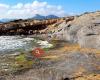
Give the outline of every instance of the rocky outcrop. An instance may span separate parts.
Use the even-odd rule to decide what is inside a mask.
[[[100,12],[96,12],[92,13],[84,14],[80,16],[75,18],[70,24],[71,25],[68,31],[68,28],[67,31],[70,37],[70,41],[71,40],[75,42],[78,42],[82,48],[83,47],[94,48],[100,49],[100,42],[99,44],[100,40]]]
[[[68,31],[67,25],[68,27],[68,23],[74,20],[74,17],[72,16],[70,17],[68,17],[63,20],[59,21],[58,22],[54,24],[49,26],[48,29],[48,37],[55,40],[55,39],[58,40],[68,40],[69,39],[68,36],[67,29]]]
[[[48,26],[46,25],[52,24],[58,21],[55,19],[51,19],[53,20],[45,20],[41,21],[37,20],[16,20],[8,23],[0,24],[0,32],[1,36],[3,34],[9,34],[7,35],[14,34],[29,34],[34,32],[31,30],[39,30],[44,29]]]
[[[99,44],[100,40],[100,13],[98,10],[97,12],[87,13],[83,14],[79,16],[75,16],[74,18],[75,19],[66,23],[65,21],[64,21],[58,25],[57,24],[57,29],[55,29],[53,35],[51,36],[58,38],[56,39],[61,39],[72,42],[77,43],[79,43],[81,47],[85,47],[92,48],[100,49],[100,42]]]
[[[36,34],[41,32],[41,30],[43,30],[47,28],[49,24],[50,25],[51,25],[60,21],[67,19],[68,21],[72,19],[70,18],[58,18],[56,19],[41,20],[17,20],[6,23],[0,24],[0,35],[18,35],[22,34],[26,35],[31,34]]]
[[[96,12],[94,13],[86,14],[81,16],[80,19],[81,17],[80,22],[84,25],[80,25],[82,28],[79,29],[77,33],[77,36],[78,42],[82,48],[83,47],[94,48],[100,49],[100,42],[99,44],[100,40],[100,12]]]

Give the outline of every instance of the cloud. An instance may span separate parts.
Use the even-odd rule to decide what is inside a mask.
[[[54,14],[58,16],[64,16],[65,15],[65,11],[61,8],[63,7],[59,5],[51,5],[46,2],[40,2],[36,0],[36,1],[31,2],[33,3],[25,3],[27,4],[19,3],[17,4],[12,6],[10,5],[4,4],[0,4],[0,18],[20,18],[24,19],[27,18],[32,17],[36,14],[45,15]]]
[[[4,4],[0,4],[0,9],[8,9],[9,7],[9,5]]]

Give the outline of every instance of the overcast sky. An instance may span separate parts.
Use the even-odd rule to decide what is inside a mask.
[[[45,15],[53,14],[59,16],[73,15],[78,14],[82,14],[80,13],[95,11],[100,10],[100,0],[0,0],[0,19],[5,18],[27,18],[32,17],[36,14]]]

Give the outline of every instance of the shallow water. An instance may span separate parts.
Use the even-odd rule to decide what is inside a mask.
[[[25,50],[23,51],[27,50],[26,51],[31,49],[35,46],[34,42],[35,44],[34,39],[34,38],[25,37],[17,36],[0,36],[0,53],[7,53],[20,50]]]

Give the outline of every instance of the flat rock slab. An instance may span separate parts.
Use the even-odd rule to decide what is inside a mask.
[[[73,52],[71,53],[66,53],[68,54],[64,53],[61,57],[61,59],[50,61],[52,60],[43,61],[43,60],[38,63],[38,67],[36,64],[37,67],[34,67],[34,69],[30,69],[29,71],[23,72],[19,75],[18,75],[20,72],[15,75],[9,76],[6,77],[6,80],[64,80],[66,77],[66,80],[67,80],[67,77],[70,80],[74,80],[75,78],[88,74],[86,75],[91,74],[100,75],[100,55],[96,55],[95,53],[83,53],[77,52]],[[51,66],[48,66],[49,65]],[[48,67],[45,67],[46,66]]]

